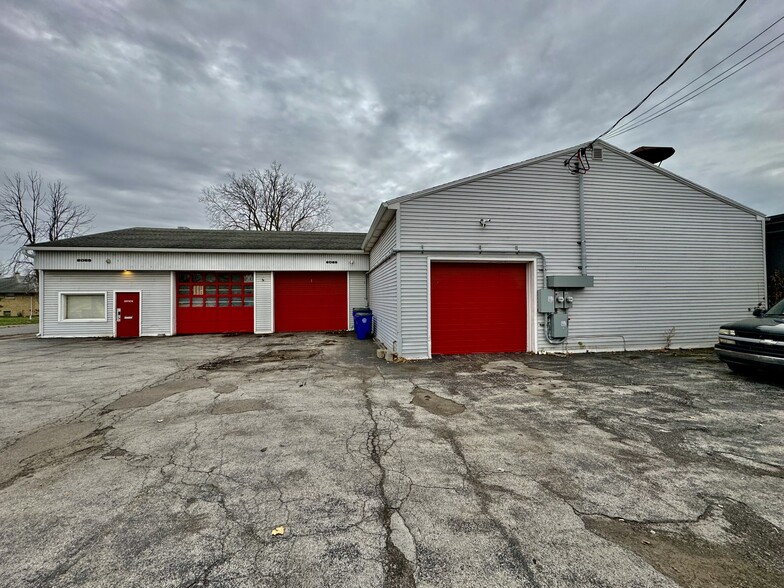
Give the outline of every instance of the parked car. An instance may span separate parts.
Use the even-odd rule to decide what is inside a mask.
[[[718,343],[715,347],[716,354],[732,371],[741,372],[763,369],[784,369],[784,298],[768,310],[756,309],[753,317],[720,326]]]

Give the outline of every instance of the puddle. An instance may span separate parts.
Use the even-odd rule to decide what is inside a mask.
[[[223,402],[213,405],[210,411],[211,414],[216,415],[238,414],[240,413],[258,411],[269,409],[270,405],[268,401],[260,399],[241,399]]]
[[[237,390],[237,385],[229,383],[223,383],[221,384],[217,384],[213,385],[213,390],[218,394],[229,394]]]
[[[416,386],[412,392],[413,398],[411,403],[439,416],[453,416],[464,412],[465,406],[452,400],[439,396],[429,390]]]
[[[104,412],[127,409],[146,407],[158,402],[172,395],[191,390],[207,387],[209,386],[208,382],[202,379],[192,378],[193,379],[171,381],[126,394],[108,405],[104,408]]]
[[[497,360],[486,363],[482,366],[482,370],[486,372],[503,374],[513,370],[520,374],[535,378],[556,378],[561,376],[561,373],[533,368],[528,366],[522,362],[511,360]]]

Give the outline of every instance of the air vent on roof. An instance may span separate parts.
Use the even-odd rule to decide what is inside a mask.
[[[603,155],[603,148],[601,147],[593,147],[592,152],[592,159],[595,161],[602,161]]]

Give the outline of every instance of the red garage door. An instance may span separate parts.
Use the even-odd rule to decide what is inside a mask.
[[[275,272],[274,277],[274,328],[276,332],[346,330],[348,326],[348,301],[347,274],[343,272]]]
[[[254,281],[252,273],[198,272],[178,272],[177,277],[177,299],[176,334],[216,333],[231,333],[254,332],[253,316],[254,292]]]
[[[526,266],[522,264],[500,263],[433,263],[431,267],[431,342],[433,354],[489,353],[494,352],[526,352],[527,333],[526,306]]]

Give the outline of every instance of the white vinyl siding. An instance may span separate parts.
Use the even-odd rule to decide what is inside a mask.
[[[36,269],[51,270],[88,270],[104,271],[108,270],[161,271],[274,271],[278,270],[297,271],[368,271],[368,256],[362,253],[350,254],[308,253],[238,253],[234,252],[218,253],[122,251],[56,251],[38,250],[36,254]]]
[[[719,324],[748,316],[748,310],[763,300],[765,278],[761,222],[752,215],[685,185],[605,148],[603,161],[593,166],[584,183],[588,272],[596,277],[596,286],[577,293],[571,315],[569,349],[622,349],[624,338],[628,349],[663,348],[667,341],[666,332],[673,328],[672,347],[705,347],[714,345]]]
[[[394,216],[378,240],[374,245],[370,253],[370,268],[372,268],[385,259],[397,246],[397,217]]]
[[[366,277],[365,272],[348,272],[348,320],[349,330],[354,330],[353,316],[352,312],[354,308],[363,308],[368,306],[367,295]]]
[[[585,177],[587,272],[595,277],[595,287],[571,291],[575,303],[570,312],[569,350],[621,350],[625,340],[627,348],[651,349],[665,346],[665,331],[675,326],[672,347],[705,347],[713,344],[719,324],[742,317],[763,298],[764,284],[762,228],[755,216],[605,148],[604,161],[596,163]],[[427,255],[472,257],[478,260],[539,252],[546,256],[547,274],[580,274],[578,178],[565,170],[560,156],[399,203],[401,307],[401,355],[411,358],[428,357]],[[542,326],[544,315],[537,315],[538,350],[564,350],[564,345],[552,346],[546,342]],[[537,274],[537,287],[543,287],[541,262]],[[480,218],[492,219],[483,229]]]
[[[114,335],[114,316],[115,292],[130,291],[141,291],[141,335],[146,336],[171,334],[171,313],[172,289],[171,274],[167,272],[135,272],[127,274],[120,272],[68,272],[46,271],[42,287],[42,302],[41,331],[45,337],[74,337],[83,336],[110,337]],[[73,294],[79,292],[92,294],[103,293],[106,297],[106,307],[105,320],[61,320],[61,293]]]
[[[389,259],[368,275],[369,295],[369,305],[373,312],[375,333],[375,338],[390,350],[399,351],[398,338],[398,266],[399,260],[395,257]]]
[[[524,168],[511,171],[401,203],[399,212],[401,249],[408,252],[401,255],[401,354],[408,358],[428,358],[428,287],[427,256],[471,258],[481,261],[486,257],[514,259],[521,255],[538,257],[537,288],[543,287],[541,254],[546,255],[547,271],[551,274],[578,274],[580,261],[577,179],[564,170],[562,160],[543,161]],[[547,348],[542,320],[536,320],[538,349]],[[479,218],[491,219],[485,228],[480,225]]]
[[[400,248],[405,251],[431,250],[446,250],[484,255],[515,252],[515,246],[520,253],[543,251],[548,258],[548,273],[579,273],[580,251],[576,236],[579,228],[577,179],[566,171],[560,158],[546,161],[400,203]],[[491,219],[484,228],[479,224],[480,218]]]
[[[397,216],[394,216],[370,252],[370,267],[372,271],[368,275],[368,301],[374,317],[375,338],[387,348],[396,352],[400,351],[398,326],[399,309],[399,258],[390,254],[397,248]]]
[[[255,272],[255,287],[254,294],[255,316],[255,333],[260,334],[267,333],[271,333],[273,329],[273,320],[272,316],[273,308],[273,280],[271,272]]]

